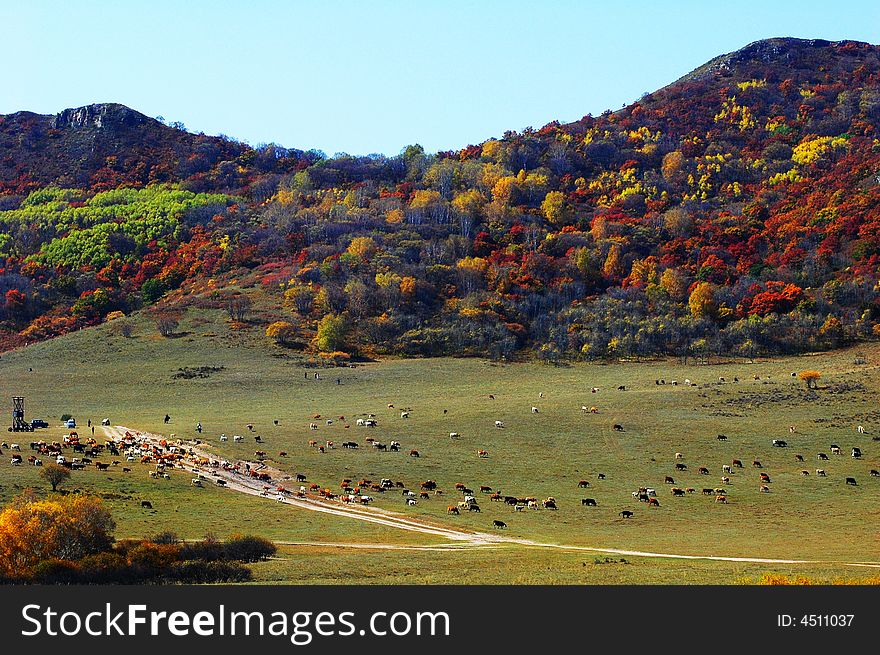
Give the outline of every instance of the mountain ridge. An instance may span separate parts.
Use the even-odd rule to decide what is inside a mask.
[[[456,151],[429,154],[415,144],[396,156],[327,157],[272,145],[256,147],[175,129],[113,102],[71,109],[49,116],[21,113],[0,118],[0,291],[7,294],[0,325],[11,341],[43,338],[102,320],[108,313],[183,301],[213,284],[212,303],[236,281],[249,280],[264,320],[274,319],[273,338],[323,351],[511,356],[528,351],[542,358],[623,357],[662,354],[791,352],[839,345],[880,335],[880,47],[860,42],[774,38],[720,56],[618,111],[514,132]]]

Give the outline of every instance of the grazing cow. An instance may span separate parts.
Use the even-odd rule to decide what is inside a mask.
[[[468,509],[472,512],[481,512],[481,508],[475,503],[470,503]]]
[[[687,470],[687,465],[683,463],[676,463],[674,468],[678,471],[682,471]]]
[[[614,424],[613,426],[613,430],[616,431],[624,431],[624,429],[622,425],[618,424]]]
[[[220,435],[219,440],[222,442],[226,442],[228,441],[228,437],[225,435]]]
[[[606,477],[604,473],[600,473],[597,475],[597,479],[600,480],[605,480]]]
[[[729,477],[723,476],[721,478],[721,483],[724,484],[728,484],[730,481]]]
[[[727,503],[727,499],[725,495],[721,494],[717,495],[716,494],[715,502],[718,503],[726,504]]]
[[[732,465],[739,468],[743,468],[743,464],[741,460],[737,459],[733,459],[732,461]]]
[[[760,492],[764,493],[768,493],[770,492],[770,488],[766,485],[761,485],[760,488]]]
[[[497,419],[494,423],[495,427],[498,428],[503,428],[504,426],[503,422],[498,420]]]
[[[870,471],[870,475],[873,477],[880,477],[880,471],[879,471],[875,469],[871,469]]]
[[[625,519],[627,519],[631,518],[634,514],[632,511],[626,510],[622,510],[624,511],[619,512],[619,516],[620,516]]]
[[[539,408],[534,406],[531,407],[531,412],[535,414],[539,413]]]
[[[851,453],[852,458],[854,458],[858,459],[862,457],[862,453],[859,447],[853,447]]]
[[[856,478],[852,477],[847,477],[845,481],[845,484],[855,486],[857,486]]]
[[[674,457],[676,460],[680,460],[684,458],[684,455],[680,452],[676,452]]]
[[[816,471],[816,475],[824,477],[826,476],[826,473],[824,469],[818,469],[817,467]]]
[[[492,492],[492,490],[491,486],[481,485],[478,490],[482,493],[488,493]]]
[[[402,419],[409,418],[409,413],[408,411],[404,411],[402,412],[401,412],[400,416]]]
[[[649,498],[648,501],[648,506],[651,507],[660,507],[659,499],[655,498]]]
[[[241,442],[243,441],[243,437],[238,435],[233,435],[233,438],[234,442]]]
[[[665,476],[665,478],[664,483],[669,484],[675,484],[675,480],[670,476]]]
[[[515,497],[511,496],[505,496],[503,500],[505,504],[510,505],[516,505],[518,501],[519,500]]]
[[[821,461],[826,461],[829,459],[827,454],[823,453],[818,453],[817,455],[817,459]]]
[[[318,425],[315,423],[310,423],[309,427],[311,431],[312,430],[318,430]]]
[[[456,432],[450,432],[449,435],[450,439],[456,439],[460,438],[460,434]]]
[[[841,450],[839,446],[835,445],[834,445],[830,447],[830,450],[831,454],[839,455],[841,454]]]
[[[132,469],[127,467],[123,467],[122,470],[123,473],[131,472],[132,470]]]
[[[507,527],[507,525],[505,522],[498,520],[493,520],[493,527],[499,528],[502,529]]]
[[[724,473],[728,473],[729,475],[732,471],[731,466],[729,465],[722,465],[722,469]]]
[[[414,449],[412,449],[409,454],[412,457],[416,458],[420,457],[420,454],[418,450]]]
[[[579,480],[578,487],[581,488],[585,488],[590,486],[590,485],[589,481],[585,480],[581,480],[580,482]]]
[[[512,507],[514,507],[514,511],[520,512],[524,511],[524,506],[522,505],[516,504]]]
[[[708,468],[704,466],[700,466],[698,469],[698,473],[702,475],[707,475],[709,474],[709,470]]]
[[[770,479],[769,474],[765,473],[761,472],[763,473],[760,473],[760,478],[762,482],[770,482]]]
[[[725,441],[728,439],[726,435],[722,434],[718,434],[716,438],[719,441]]]
[[[777,447],[787,447],[787,443],[785,440],[777,439],[773,439],[772,442],[772,446]]]
[[[447,514],[451,514],[458,515],[460,514],[459,508],[456,506],[451,505],[447,507]]]
[[[539,506],[536,500],[527,500],[527,505],[529,509],[537,510]]]
[[[153,507],[150,501],[141,501],[141,507],[144,508],[149,509],[153,509]]]
[[[686,494],[685,493],[684,489],[683,489],[675,487],[671,489],[671,492],[673,496],[683,496]]]
[[[652,488],[645,488],[644,493],[645,493],[649,496],[657,496],[656,490]]]
[[[862,425],[858,425],[857,430],[859,434],[863,434],[865,433],[865,429]]]
[[[545,509],[557,509],[557,506],[555,500],[556,499],[550,498],[547,499],[542,501],[542,504]]]
[[[478,457],[481,458],[488,458],[489,456],[489,452],[483,449],[479,449],[481,450],[478,450]]]
[[[808,470],[802,470],[801,472],[802,476],[809,476],[809,474],[810,474]]]
[[[592,387],[591,389],[591,393],[597,393],[599,392],[599,388],[597,387]]]
[[[593,506],[593,507],[597,506],[597,503],[595,499],[591,498],[583,498],[581,502],[582,502],[582,506]]]
[[[763,466],[759,459],[758,461],[757,459],[755,460],[753,460],[752,466],[755,468],[762,468]]]
[[[797,454],[795,455],[796,461],[803,462],[804,462],[804,458],[803,455]]]
[[[406,504],[409,506],[414,506],[418,503],[417,502],[415,499],[409,498],[407,499],[406,500]]]
[[[626,390],[626,386],[625,385],[621,385],[617,387],[617,390],[621,391],[625,391]]]
[[[710,495],[714,493],[714,489],[708,488],[703,488],[702,490],[702,494],[705,495]]]
[[[496,397],[492,394],[489,394],[488,398],[494,400],[495,398]]]
[[[95,465],[98,470],[105,470],[109,469],[110,464],[106,463],[96,462]]]

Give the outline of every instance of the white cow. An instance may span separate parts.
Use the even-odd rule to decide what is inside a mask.
[[[401,418],[409,418],[409,412],[407,411],[402,411],[400,415]]]
[[[411,498],[409,498],[406,500],[406,504],[409,506],[413,506],[417,505],[417,501]]]
[[[450,431],[449,436],[451,439],[455,439],[460,438],[460,434],[456,432],[451,432]]]
[[[503,422],[498,420],[496,420],[495,423],[494,422],[496,428],[503,428],[504,426]]]
[[[539,408],[534,406],[531,407],[531,412],[536,414],[539,413]]]
[[[226,442],[228,441],[228,437],[225,435],[220,435],[219,440],[222,442]]]
[[[858,425],[857,430],[859,434],[863,434],[865,433],[865,429],[862,425]]]

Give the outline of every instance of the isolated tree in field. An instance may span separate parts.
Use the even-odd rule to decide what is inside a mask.
[[[252,306],[252,302],[249,297],[240,294],[229,297],[226,302],[226,310],[231,320],[240,322],[244,321],[251,310]]]
[[[57,486],[70,478],[70,471],[66,468],[55,463],[50,463],[44,466],[43,466],[40,472],[40,476],[50,484],[52,488],[52,491],[57,491]]]
[[[286,321],[276,321],[269,325],[266,330],[266,336],[275,340],[275,342],[282,345],[290,343],[293,339],[295,335],[295,329],[294,325]]]
[[[327,314],[319,321],[315,344],[318,350],[322,352],[344,351],[346,339],[348,331],[348,322],[342,315]]]
[[[179,320],[175,314],[164,312],[157,315],[155,320],[157,329],[160,335],[164,337],[172,336],[179,325]]]
[[[821,372],[814,370],[805,370],[798,375],[799,379],[803,381],[806,385],[807,389],[816,389],[818,381],[821,377]]]

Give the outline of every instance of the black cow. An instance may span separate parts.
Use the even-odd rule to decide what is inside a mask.
[[[597,503],[595,499],[591,498],[586,498],[582,499],[582,505],[585,506],[593,506],[593,507],[597,506]]]
[[[845,481],[847,485],[857,486],[857,483],[855,478],[851,477],[847,477]]]
[[[499,520],[493,520],[493,527],[500,528],[506,528],[507,526],[508,525],[504,522]]]
[[[141,501],[141,507],[144,508],[149,509],[153,509],[153,507],[150,501]]]
[[[622,518],[627,519],[631,518],[634,514],[632,511],[626,510],[622,510],[619,514]]]

